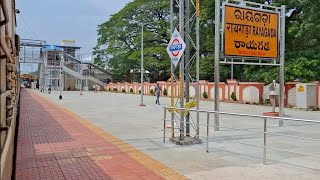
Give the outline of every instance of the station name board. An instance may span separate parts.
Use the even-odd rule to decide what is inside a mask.
[[[256,10],[235,6],[225,5],[224,30],[224,46],[223,48],[225,56],[248,57],[271,58],[278,58],[278,47],[279,31],[278,27],[279,21],[279,15],[278,13]]]

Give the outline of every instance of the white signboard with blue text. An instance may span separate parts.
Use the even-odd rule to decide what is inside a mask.
[[[172,37],[167,47],[167,51],[169,55],[174,66],[176,67],[179,62],[180,59],[183,54],[184,51],[186,47],[186,45],[184,41],[180,35],[176,28],[174,32],[172,35]]]

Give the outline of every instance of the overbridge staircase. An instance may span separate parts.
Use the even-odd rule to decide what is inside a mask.
[[[76,78],[83,80],[88,80],[93,82],[101,86],[104,86],[105,84],[105,83],[96,78],[91,76],[88,74],[84,75],[80,73],[80,67],[81,61],[70,55],[65,53],[63,53],[64,58],[65,62],[65,63],[62,68],[63,71],[68,74],[75,77]],[[72,69],[66,66],[67,64],[71,64],[69,63],[73,63],[78,65],[79,66],[73,69]]]

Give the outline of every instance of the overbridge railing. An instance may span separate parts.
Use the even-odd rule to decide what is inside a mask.
[[[300,139],[313,142],[319,142],[320,145],[320,139],[307,137],[303,136],[293,135],[268,131],[267,126],[268,128],[268,120],[281,120],[295,122],[312,123],[320,125],[320,121],[318,120],[303,119],[295,118],[281,117],[277,117],[258,115],[247,114],[237,113],[223,112],[203,110],[190,109],[182,108],[168,107],[164,107],[163,129],[163,141],[165,144],[166,138],[166,133],[169,132],[173,135],[173,133],[182,132],[173,127],[175,123],[179,124],[182,122],[179,120],[171,120],[171,114],[176,111],[182,111],[183,114],[185,111],[192,112],[198,112],[206,115],[205,121],[203,124],[203,119],[200,119],[199,126],[205,127],[205,135],[198,135],[205,138],[206,152],[209,152],[209,136],[210,132],[209,127],[217,127],[232,130],[242,131],[256,133],[261,133],[263,136],[263,145],[239,142],[232,142],[235,143],[262,148],[263,150],[262,157],[264,166],[267,164],[267,149],[279,151],[307,156],[318,158],[320,158],[320,155],[313,154],[302,152],[285,149],[269,146],[267,140],[268,135],[287,137],[296,139]],[[210,122],[210,114],[214,114],[225,115],[240,117],[256,118],[262,120],[263,120],[263,126],[261,127],[262,131],[258,131],[247,128],[239,128],[224,126],[219,125],[219,126],[212,125]],[[172,128],[167,128],[167,122],[169,122]],[[170,116],[167,120],[167,114],[170,114]],[[184,124],[187,123],[183,120]],[[192,134],[188,134],[189,136]],[[186,133],[183,134],[186,135]]]

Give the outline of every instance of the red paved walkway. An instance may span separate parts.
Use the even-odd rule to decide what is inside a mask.
[[[170,169],[122,141],[98,128],[77,116],[39,96],[26,90],[21,90],[21,97],[20,118],[19,122],[17,154],[16,171],[16,179],[20,180],[69,179],[77,179],[81,180],[90,179],[168,179],[186,179]]]

